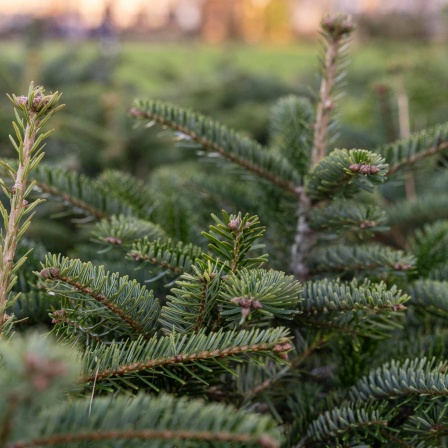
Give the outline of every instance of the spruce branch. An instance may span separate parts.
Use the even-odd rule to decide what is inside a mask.
[[[5,311],[8,305],[8,297],[15,281],[13,275],[26,259],[26,254],[14,263],[18,241],[23,235],[29,226],[33,215],[32,211],[43,199],[37,199],[32,204],[28,203],[27,198],[35,184],[29,181],[30,173],[40,162],[44,156],[42,143],[52,132],[40,133],[42,126],[50,119],[52,115],[64,106],[58,104],[61,95],[57,92],[46,96],[43,87],[35,87],[31,82],[27,96],[8,96],[15,109],[16,120],[13,124],[17,139],[17,143],[11,135],[10,139],[18,155],[18,165],[16,170],[3,161],[2,165],[12,177],[14,184],[10,191],[2,180],[2,188],[10,203],[9,211],[0,203],[0,211],[3,217],[5,232],[1,237],[2,243],[1,252],[0,289],[0,331],[6,319]],[[25,122],[20,117],[20,113],[24,116]]]
[[[340,75],[338,77],[338,60],[344,50],[344,45],[348,36],[353,32],[354,28],[351,19],[347,16],[337,15],[328,17],[322,20],[321,24],[321,28],[324,41],[325,52],[322,70],[322,77],[316,115],[316,122],[314,126],[314,131],[312,159],[312,165],[316,164],[325,157],[327,148],[327,135],[331,112],[334,108],[334,99],[332,96],[336,80]]]

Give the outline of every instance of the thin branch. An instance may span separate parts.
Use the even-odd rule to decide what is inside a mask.
[[[153,120],[163,126],[166,126],[188,136],[194,141],[198,143],[209,151],[216,152],[226,159],[239,165],[247,170],[252,172],[261,177],[287,190],[297,196],[300,194],[300,187],[274,175],[270,172],[265,170],[261,167],[233,154],[229,153],[225,148],[218,144],[198,135],[194,132],[187,128],[179,125],[172,121],[168,120],[161,116],[153,113],[148,113],[136,108],[132,108],[129,113],[136,118],[145,118]]]
[[[9,215],[8,229],[6,231],[3,247],[0,281],[0,329],[5,320],[3,312],[8,298],[9,287],[13,270],[13,264],[19,237],[20,222],[27,205],[24,194],[27,188],[27,166],[30,162],[31,156],[31,151],[34,145],[37,129],[39,126],[39,119],[36,117],[37,113],[30,111],[29,114],[30,120],[26,127],[24,135],[22,158],[17,171],[10,201],[11,205],[11,209]]]
[[[145,332],[140,323],[129,317],[129,315],[117,306],[109,301],[104,294],[95,294],[93,289],[82,284],[70,277],[64,276],[59,275],[57,268],[53,268],[51,271],[52,278],[56,279],[73,287],[82,293],[86,294],[109,309],[113,313],[120,318],[127,324],[137,332],[142,335],[147,340],[151,339]]]
[[[320,87],[319,101],[317,106],[316,121],[314,128],[312,159],[312,164],[315,165],[326,156],[328,127],[330,119],[331,112],[334,108],[334,102],[332,98],[332,92],[335,84],[337,69],[338,58],[340,55],[342,45],[347,37],[354,29],[353,24],[348,16],[333,16],[322,20],[321,26],[327,46],[322,70],[323,74]]]
[[[143,440],[194,440],[206,442],[226,442],[242,444],[249,444],[265,448],[279,448],[279,443],[266,434],[261,436],[253,436],[245,434],[238,434],[227,432],[203,431],[181,430],[111,430],[109,431],[94,431],[86,433],[65,434],[33,439],[34,440],[12,442],[7,445],[7,448],[27,448],[65,444],[72,442],[93,441],[118,440],[130,440],[134,439]]]
[[[281,356],[291,348],[288,340],[283,343],[271,343],[255,344],[238,347],[227,348],[222,350],[218,349],[211,351],[204,351],[199,353],[187,354],[182,354],[156,359],[150,359],[142,362],[138,362],[126,365],[119,366],[115,369],[110,368],[97,373],[81,377],[80,381],[88,383],[93,381],[95,377],[99,380],[112,376],[123,376],[130,373],[162,366],[186,363],[216,358],[222,358],[253,352],[260,352],[269,350]]]
[[[405,166],[408,166],[416,163],[420,160],[443,151],[448,148],[448,142],[445,141],[441,143],[430,148],[424,152],[416,154],[408,159],[398,163],[392,166],[387,173],[387,176],[394,174],[397,170]]]

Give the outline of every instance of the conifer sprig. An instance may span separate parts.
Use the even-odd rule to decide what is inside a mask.
[[[226,272],[234,273],[244,267],[249,269],[260,266],[268,260],[266,253],[252,258],[248,256],[249,252],[263,248],[264,244],[254,244],[258,239],[262,237],[265,231],[265,227],[259,225],[259,220],[258,216],[251,216],[247,214],[243,217],[240,212],[238,215],[228,215],[224,210],[222,212],[223,218],[222,220],[212,213],[212,217],[217,225],[210,225],[209,232],[202,232],[202,235],[210,241],[209,248],[212,251],[224,260],[223,267]],[[211,260],[213,259],[205,253],[203,258]]]
[[[301,194],[301,177],[295,169],[283,158],[271,152],[265,151],[261,145],[254,141],[229,130],[225,127],[198,113],[169,104],[156,101],[148,101],[138,100],[130,112],[131,116],[137,119],[152,120],[177,132],[196,143],[200,144],[206,151],[220,154],[223,158],[239,165],[246,170],[283,188],[295,195]]]
[[[338,15],[336,16],[330,16],[322,20],[321,25],[325,53],[323,58],[322,67],[322,77],[319,94],[319,98],[316,115],[316,122],[314,126],[314,132],[312,158],[312,165],[316,164],[325,157],[327,148],[327,136],[331,113],[334,108],[334,104],[333,91],[337,80],[342,78],[341,73],[338,73],[339,60],[345,49],[345,44],[348,37],[354,29],[351,19],[347,16]]]
[[[126,337],[134,338],[140,335],[147,339],[155,332],[160,310],[159,304],[151,292],[134,280],[130,280],[127,276],[120,277],[118,273],[112,274],[105,271],[104,266],[96,267],[89,263],[83,263],[79,260],[74,260],[64,257],[48,255],[39,276],[46,280],[44,286],[55,294],[68,298],[63,304],[63,309],[53,314],[54,323],[65,327],[69,331],[85,329],[89,333],[95,328],[94,333],[100,335],[105,342]]]
[[[0,202],[0,212],[3,218],[4,233],[1,238],[0,303],[0,333],[3,324],[8,318],[5,312],[8,306],[9,294],[15,282],[14,274],[26,260],[26,255],[14,262],[18,242],[30,225],[34,208],[44,200],[38,199],[32,203],[28,203],[27,198],[35,186],[34,182],[29,181],[30,174],[41,161],[44,155],[43,150],[44,146],[43,142],[52,132],[41,133],[42,128],[54,114],[64,106],[58,104],[61,95],[57,92],[46,96],[43,87],[35,87],[31,82],[27,96],[7,95],[14,106],[16,120],[13,124],[17,141],[10,135],[10,140],[18,155],[18,166],[14,168],[6,162],[2,162],[2,166],[12,178],[13,185],[10,189],[2,179],[0,185],[10,204],[8,209]]]
[[[100,344],[85,352],[83,360],[84,366],[80,381],[91,385],[95,382],[97,386],[132,387],[137,389],[136,383],[140,380],[156,390],[160,387],[160,383],[166,376],[181,384],[186,384],[187,378],[205,383],[208,377],[213,376],[213,368],[233,373],[231,362],[243,361],[258,364],[260,356],[275,360],[278,363],[286,363],[287,353],[292,349],[286,328],[278,327],[265,330],[254,329],[250,330],[219,331],[206,334],[202,331],[195,333],[175,333],[159,338],[155,336],[146,342],[140,339],[123,343]],[[185,380],[179,376],[182,371],[186,376]]]

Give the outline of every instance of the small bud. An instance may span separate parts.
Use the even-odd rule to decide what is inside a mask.
[[[370,166],[370,174],[376,174],[381,170],[378,167],[374,166]]]
[[[132,107],[129,111],[129,113],[132,117],[137,118],[143,118],[147,115],[144,112],[135,107]]]
[[[353,172],[358,172],[360,169],[361,165],[359,164],[354,164],[350,165],[349,169]]]
[[[141,259],[141,258],[138,253],[133,252],[132,254],[131,252],[131,256],[137,261],[140,261]]]
[[[325,18],[322,20],[321,25],[322,29],[330,35],[333,39],[339,39],[350,34],[355,28],[350,16],[342,15],[334,15]]]
[[[365,175],[370,174],[370,166],[365,164],[364,164],[360,166],[360,172]]]
[[[394,269],[397,270],[401,270],[403,271],[412,269],[412,265],[403,263],[401,263],[398,262],[394,264]]]
[[[52,267],[50,268],[46,268],[41,270],[40,273],[41,276],[46,279],[54,278],[58,278],[60,274],[60,270],[58,268]]]
[[[52,313],[53,318],[51,322],[54,324],[58,323],[64,320],[65,314],[66,316],[66,311],[63,309],[59,310],[57,310]]]
[[[116,245],[121,245],[123,241],[118,238],[110,236],[111,237],[106,237],[105,240],[107,242]]]
[[[260,301],[258,300],[253,300],[251,303],[251,307],[254,309],[259,309],[263,308],[263,307]]]
[[[29,204],[28,201],[24,199],[22,202],[22,205],[26,208],[28,205]]]
[[[237,219],[230,220],[230,221],[228,224],[228,228],[233,232],[238,231],[241,223],[241,219],[239,218],[235,218]]]
[[[23,106],[27,106],[28,102],[28,98],[25,96],[21,96],[17,97],[17,104]]]
[[[400,311],[406,309],[406,308],[403,304],[399,304],[397,305],[393,305],[392,307],[393,311]]]
[[[332,103],[331,99],[328,99],[324,104],[324,108],[327,110],[332,110],[334,108],[333,101]]]
[[[44,95],[39,94],[34,97],[33,102],[32,109],[34,112],[38,112],[44,108],[53,98],[53,95],[48,95],[44,96]],[[49,108],[51,109],[57,105],[56,103]]]
[[[366,220],[365,221],[361,221],[359,224],[359,227],[362,229],[374,227],[378,224],[374,221],[370,221]]]

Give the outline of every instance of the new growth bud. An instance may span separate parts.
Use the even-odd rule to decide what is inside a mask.
[[[328,33],[332,38],[337,39],[348,36],[355,29],[354,25],[350,16],[342,15],[341,14],[329,16],[323,19],[321,23],[321,26],[324,32]]]

